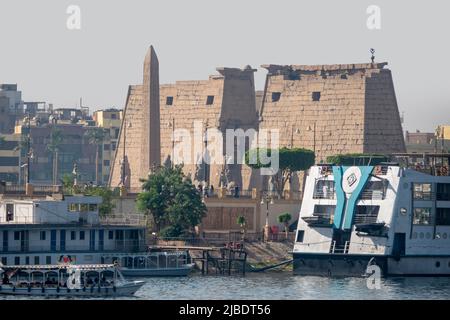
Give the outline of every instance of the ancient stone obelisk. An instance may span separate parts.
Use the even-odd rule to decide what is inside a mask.
[[[160,121],[159,68],[159,62],[153,46],[151,46],[147,52],[144,63],[143,84],[143,121],[142,143],[141,147],[142,157],[141,168],[140,172],[142,177],[147,177],[149,170],[154,166],[160,165],[161,158],[160,141]]]

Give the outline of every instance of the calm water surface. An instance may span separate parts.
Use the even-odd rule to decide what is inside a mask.
[[[189,300],[214,299],[238,300],[245,299],[266,300],[270,299],[285,300],[314,299],[336,299],[340,300],[361,299],[450,299],[450,278],[394,278],[382,279],[380,290],[371,290],[367,288],[366,280],[357,278],[344,278],[334,279],[319,277],[295,276],[288,272],[276,273],[248,274],[244,277],[240,276],[206,276],[194,275],[184,278],[140,278],[135,280],[144,280],[148,282],[136,293],[135,297],[125,299],[142,299],[175,300],[185,299]],[[12,297],[0,297],[0,299],[21,299]]]

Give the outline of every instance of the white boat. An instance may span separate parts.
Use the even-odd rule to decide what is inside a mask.
[[[101,297],[128,296],[132,295],[142,287],[145,283],[144,281],[125,281],[116,264],[84,265],[59,264],[61,265],[30,265],[8,266],[1,265],[0,274],[2,280],[0,287],[0,294],[7,295],[40,296],[58,297],[62,296],[79,297]]]
[[[188,251],[178,250],[173,251],[155,252],[132,254],[104,254],[101,259],[106,263],[117,263],[120,267],[122,274],[126,276],[139,276],[162,277],[186,276],[191,272],[195,265],[194,263],[188,263],[189,259]]]
[[[443,155],[435,158],[424,158],[421,164],[417,164],[417,158],[413,167],[400,162],[358,166],[316,165],[312,167],[308,172],[293,251],[294,265],[294,273],[302,275],[342,276],[363,276],[368,274],[368,267],[376,265],[384,276],[398,276],[402,275],[417,276],[431,275],[436,276],[450,276],[450,177],[447,172],[450,155]],[[397,155],[397,161],[403,156]],[[422,158],[422,154],[415,157]]]

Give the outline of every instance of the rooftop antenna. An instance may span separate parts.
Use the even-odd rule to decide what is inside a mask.
[[[373,64],[375,59],[374,52],[375,54],[375,50],[373,47],[372,49],[371,47],[370,52],[372,56],[371,57],[372,64]]]

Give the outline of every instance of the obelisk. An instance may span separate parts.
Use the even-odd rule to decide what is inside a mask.
[[[142,144],[141,146],[142,158],[140,174],[141,178],[146,178],[152,166],[159,166],[161,161],[160,138],[160,116],[159,73],[159,62],[153,46],[151,46],[147,52],[144,63],[143,84],[143,98],[142,102],[143,112],[143,121]]]

